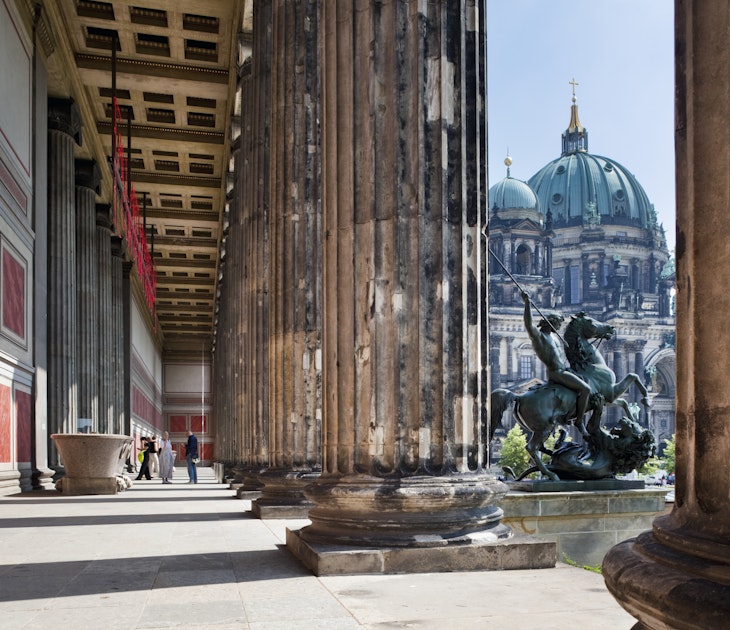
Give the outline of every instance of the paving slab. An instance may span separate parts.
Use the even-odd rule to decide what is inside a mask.
[[[178,479],[163,485],[159,479],[135,481],[133,487],[120,495],[66,496],[51,490],[0,497],[0,630],[57,630],[85,628],[123,630],[175,628],[229,630],[337,630],[403,628],[525,630],[562,630],[567,627],[588,627],[592,630],[629,630],[635,622],[608,593],[600,575],[560,563],[554,568],[522,571],[480,571],[384,575],[316,577],[286,550],[286,529],[296,530],[308,524],[306,519],[259,519],[252,517],[250,500],[237,499],[235,489],[216,482],[212,469],[201,468],[197,485]]]

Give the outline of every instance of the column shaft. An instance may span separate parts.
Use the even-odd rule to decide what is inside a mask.
[[[91,420],[91,426],[85,430],[95,432],[99,431],[99,383],[98,379],[99,339],[99,313],[98,306],[99,274],[96,232],[96,211],[95,198],[100,179],[100,174],[94,162],[86,160],[76,160],[76,237],[77,321],[78,391],[78,417]]]
[[[48,401],[48,434],[74,432],[76,428],[77,408],[77,359],[76,336],[77,332],[75,218],[74,179],[74,136],[80,132],[80,122],[76,106],[71,101],[49,99],[48,163]],[[50,439],[49,465],[57,470],[60,466],[58,451]]]
[[[730,248],[726,236],[727,210],[730,205],[730,187],[726,184],[729,161],[727,148],[730,144],[730,49],[726,43],[730,24],[730,10],[723,0],[679,0],[675,1],[676,74],[677,272],[677,345],[676,473],[675,504],[671,514],[655,518],[652,530],[610,549],[602,568],[608,588],[622,606],[640,621],[636,628],[706,629],[727,627],[730,610],[730,450],[730,392],[726,379],[730,366],[730,329],[717,322],[730,308]]]
[[[493,505],[507,488],[484,473],[481,431],[481,317],[482,248],[480,242],[484,197],[483,102],[484,8],[474,2],[456,3],[348,2],[329,0],[322,2],[322,42],[323,330],[323,475],[306,494],[317,504],[310,512],[311,526],[301,531],[303,540],[380,545],[421,545],[491,531],[497,537],[508,534],[500,524],[501,510]]]
[[[99,323],[97,332],[98,338],[98,391],[99,397],[98,408],[99,418],[98,429],[100,433],[112,433],[114,404],[113,395],[115,388],[114,358],[113,347],[115,332],[113,328],[112,289],[112,259],[111,226],[109,206],[100,204],[96,209],[96,241],[97,245],[96,260],[98,271],[98,311]]]
[[[318,75],[318,6],[311,0],[274,0],[272,8],[272,89],[270,241],[269,380],[269,468],[262,476],[264,495],[253,504],[254,513],[270,518],[276,514],[291,517],[299,509],[304,517],[309,504],[301,492],[320,462],[320,384],[318,355],[320,351],[320,257],[318,117],[319,88]]]
[[[245,332],[236,342],[242,344],[242,387],[237,455],[251,474],[258,473],[268,463],[268,427],[269,421],[268,374],[269,246],[269,185],[270,107],[271,9],[271,0],[262,0],[254,13],[254,35],[250,78],[243,78],[244,84],[256,88],[243,91],[244,100],[241,148],[242,154],[240,224],[233,224],[232,229],[240,230],[244,250],[243,271],[240,277],[243,320],[238,327]]]
[[[124,254],[122,237],[114,236],[112,240],[111,308],[111,318],[113,330],[111,350],[113,377],[111,431],[113,433],[124,433],[124,351],[123,346],[125,342],[124,336],[123,313],[124,301],[123,296]]]

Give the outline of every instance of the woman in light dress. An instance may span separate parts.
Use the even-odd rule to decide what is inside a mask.
[[[175,456],[172,448],[172,444],[169,438],[169,434],[166,430],[163,434],[162,440],[159,446],[160,473],[159,473],[163,483],[170,483],[173,475],[173,469]]]

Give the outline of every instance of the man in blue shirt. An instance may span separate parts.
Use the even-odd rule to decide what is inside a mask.
[[[188,431],[187,434],[186,455],[187,467],[189,478],[189,483],[197,483],[197,471],[196,464],[199,458],[198,451],[198,442],[197,438],[192,431]]]

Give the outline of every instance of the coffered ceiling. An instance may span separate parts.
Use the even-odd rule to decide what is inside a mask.
[[[49,94],[60,96],[73,85],[84,121],[84,143],[78,151],[104,164],[101,201],[111,201],[111,177],[108,165],[112,152],[112,48],[116,42],[116,92],[124,122],[120,130],[125,149],[131,136],[131,174],[139,205],[146,213],[148,246],[152,252],[157,283],[155,306],[158,330],[166,353],[199,351],[211,346],[223,215],[229,183],[230,148],[237,132],[237,70],[250,54],[247,42],[252,20],[251,0],[173,0],[100,2],[87,0],[60,0],[44,3],[45,17],[57,34],[49,79]]]

